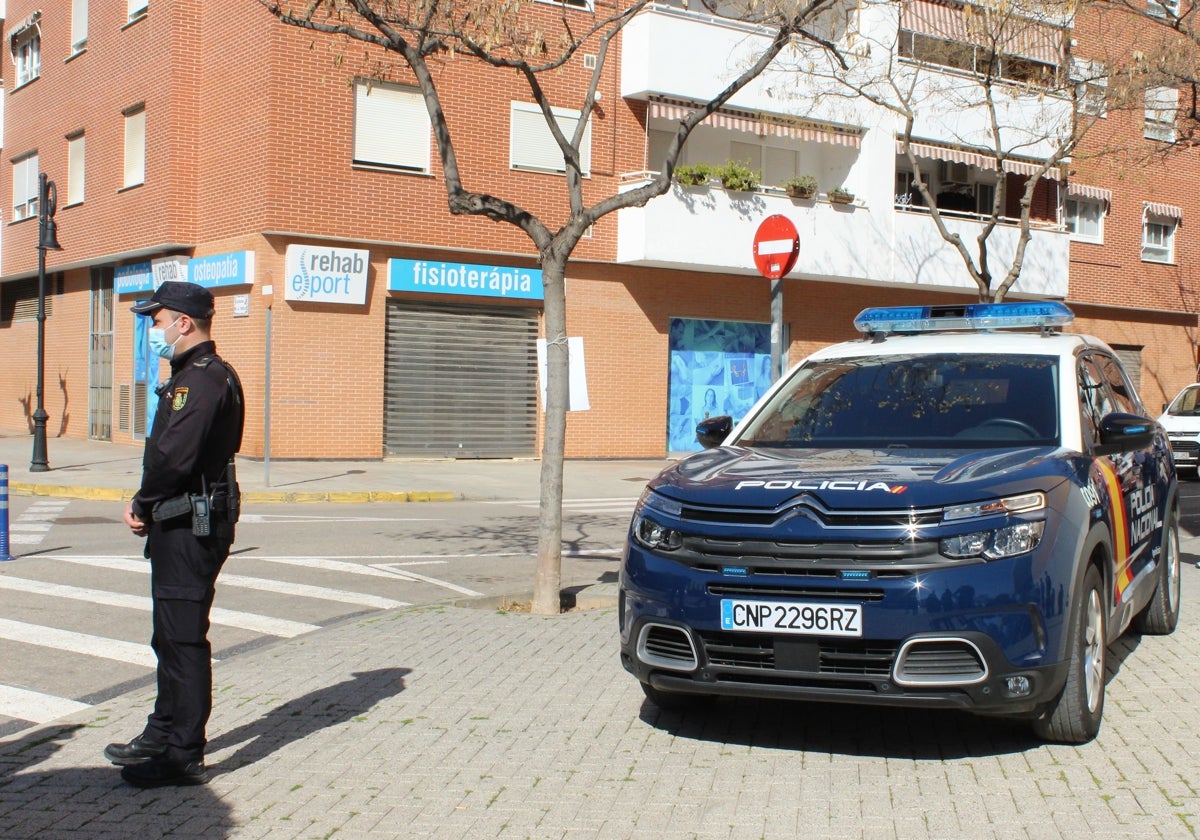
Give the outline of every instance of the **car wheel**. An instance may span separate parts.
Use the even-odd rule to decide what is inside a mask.
[[[1085,574],[1081,594],[1074,606],[1069,644],[1069,666],[1066,682],[1060,695],[1033,723],[1034,732],[1045,740],[1066,743],[1081,744],[1092,740],[1099,731],[1103,712],[1107,648],[1106,643],[1106,609],[1100,573],[1095,566],[1089,566]]]
[[[1178,510],[1173,508],[1169,513],[1163,527],[1163,534],[1157,584],[1150,601],[1134,620],[1134,629],[1143,634],[1163,635],[1172,633],[1178,624],[1181,586],[1181,574],[1178,526]]]
[[[646,698],[660,709],[666,711],[683,711],[696,708],[710,704],[714,699],[712,695],[675,692],[665,691],[654,687],[644,681],[641,686]]]

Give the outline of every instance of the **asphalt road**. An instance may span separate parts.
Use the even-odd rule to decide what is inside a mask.
[[[503,596],[520,603],[532,590],[536,553],[537,502],[530,501],[387,504],[250,505],[243,513],[234,550],[219,579],[211,635],[215,659],[226,659],[276,639],[295,637],[352,616],[404,606]],[[0,565],[0,706],[0,734],[13,732],[152,682],[154,658],[148,646],[150,628],[149,565],[141,555],[143,541],[132,536],[122,522],[122,503],[13,496],[10,513],[13,560]],[[564,511],[563,587],[576,588],[616,580],[619,553],[636,496],[622,499],[567,502]]]

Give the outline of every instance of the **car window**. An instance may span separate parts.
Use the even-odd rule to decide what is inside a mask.
[[[1118,361],[1110,356],[1098,354],[1097,359],[1101,373],[1109,387],[1118,410],[1129,414],[1146,415],[1135,390],[1123,369]]]
[[[1090,447],[1099,440],[1100,422],[1104,415],[1112,411],[1112,401],[1103,383],[1103,379],[1092,359],[1084,358],[1079,361],[1078,379],[1081,420],[1085,446]]]
[[[941,354],[847,358],[810,362],[798,370],[740,435],[737,444],[755,446],[816,447],[844,448],[931,447],[985,448],[1018,445],[1052,445],[1058,442],[1058,357],[978,354]]]
[[[1200,413],[1200,406],[1198,403],[1200,396],[1200,388],[1190,387],[1182,391],[1169,406],[1168,413],[1171,415],[1188,416]]]

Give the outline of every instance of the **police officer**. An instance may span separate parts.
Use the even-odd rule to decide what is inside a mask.
[[[145,446],[141,486],[125,510],[125,521],[135,535],[147,537],[145,552],[151,563],[153,610],[152,646],[157,656],[157,699],[142,733],[128,743],[111,744],[103,751],[128,783],[139,787],[202,784],[209,780],[204,762],[205,730],[212,706],[211,646],[208,637],[215,581],[232,545],[239,501],[232,460],[241,443],[244,418],[243,394],[235,370],[217,355],[210,333],[215,301],[209,290],[192,283],[167,281],[147,300],[132,307],[133,312],[153,319],[148,342],[158,355],[171,361],[171,378],[156,389],[159,399],[152,429]]]

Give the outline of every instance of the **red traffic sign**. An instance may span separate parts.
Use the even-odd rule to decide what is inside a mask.
[[[753,257],[756,267],[763,276],[769,279],[780,279],[793,269],[799,253],[799,239],[797,230],[792,221],[785,216],[777,214],[768,217],[760,224],[753,238]]]

